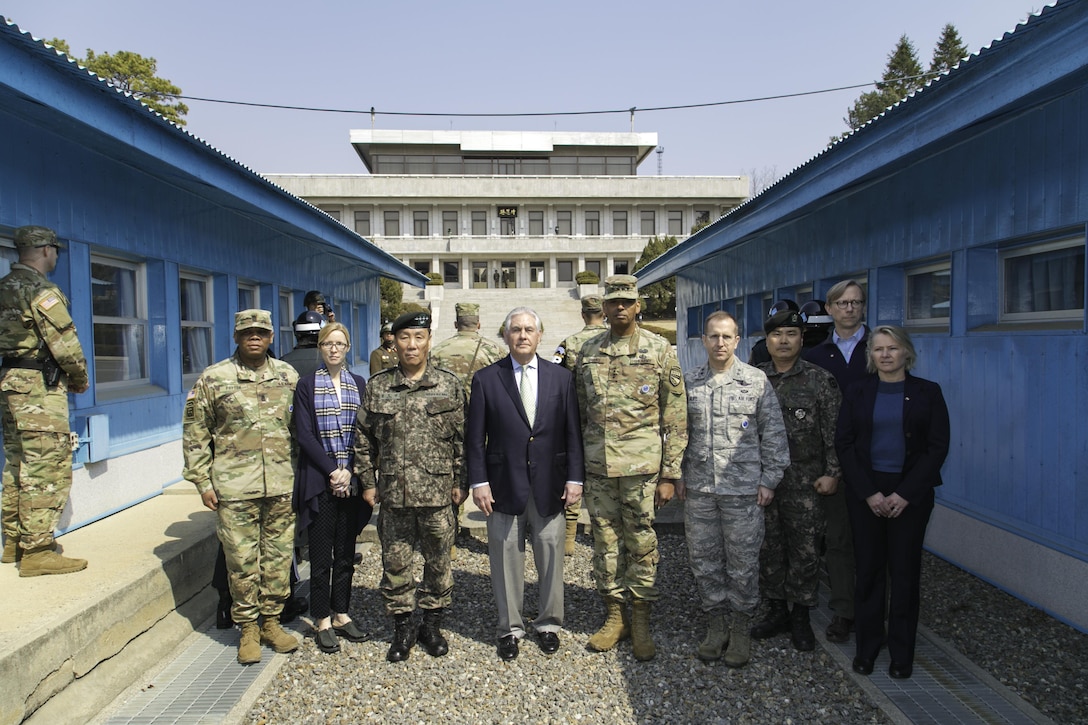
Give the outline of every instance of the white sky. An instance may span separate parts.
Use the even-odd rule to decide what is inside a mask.
[[[870,82],[878,79],[900,34],[909,35],[925,68],[944,23],[952,22],[973,54],[1044,6],[1043,0],[830,0],[576,1],[525,2],[374,0],[216,0],[168,3],[151,0],[5,0],[1,14],[38,38],[66,38],[75,54],[129,50],[158,59],[158,75],[172,80],[187,96],[322,108],[439,113],[565,112],[706,103],[802,92]],[[846,110],[865,88],[796,98],[696,109],[637,113],[634,130],[658,133],[665,175],[734,175],[773,167],[780,177],[815,156],[832,136],[844,131]],[[348,141],[349,129],[370,127],[370,115],[276,110],[188,101],[187,129],[254,170],[267,173],[366,173]],[[376,128],[631,131],[627,112],[609,115],[500,118],[377,116]],[[640,167],[641,174],[657,174],[656,154]]]

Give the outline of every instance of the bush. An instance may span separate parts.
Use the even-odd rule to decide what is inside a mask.
[[[677,332],[675,327],[661,326],[643,322],[639,326],[644,329],[662,336],[668,340],[672,345],[676,345],[676,338]]]
[[[575,280],[577,284],[599,284],[600,280],[598,275],[591,271],[586,270],[578,273],[575,276]]]
[[[443,278],[441,274],[435,272],[427,273],[428,280],[426,284],[430,286],[440,286],[444,284]]]

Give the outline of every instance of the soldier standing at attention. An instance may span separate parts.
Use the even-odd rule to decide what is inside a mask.
[[[588,641],[590,650],[608,651],[630,635],[635,659],[649,661],[656,653],[649,626],[651,605],[659,596],[655,583],[659,556],[653,522],[656,509],[671,500],[687,438],[683,375],[671,344],[664,338],[639,327],[636,320],[641,308],[634,275],[614,275],[607,278],[603,307],[612,327],[583,344],[575,377],[582,419],[586,475],[585,490],[594,540],[593,570],[596,586],[606,605],[606,622]],[[629,597],[633,603],[630,627],[625,603]]]
[[[5,463],[0,517],[4,536],[3,563],[20,562],[21,577],[77,572],[87,567],[87,560],[62,556],[54,550],[54,533],[72,486],[72,452],[69,429],[68,393],[83,393],[89,386],[86,363],[65,295],[45,276],[55,270],[61,246],[51,228],[24,225],[15,231],[14,240],[20,259],[0,282],[0,354],[4,355],[0,377],[0,409],[2,413]]]
[[[395,349],[391,323],[386,322],[381,328],[381,344],[371,352],[369,359],[369,374],[372,376],[385,369],[397,366],[397,358]]]
[[[242,665],[260,662],[262,642],[281,654],[296,650],[299,642],[281,628],[278,618],[288,597],[295,519],[291,506],[294,477],[295,444],[293,440],[292,405],[298,374],[291,365],[268,355],[274,332],[270,312],[253,308],[235,314],[234,337],[237,347],[233,356],[204,370],[186,399],[183,421],[184,478],[195,484],[206,507],[217,512],[217,535],[224,549],[231,596],[233,621],[242,627],[237,659]]]
[[[766,618],[752,627],[751,634],[754,639],[764,639],[790,630],[793,647],[800,651],[813,651],[816,639],[810,623],[809,609],[817,605],[820,568],[819,544],[826,525],[820,498],[836,492],[841,472],[834,444],[837,420],[842,398],[835,377],[822,368],[801,359],[805,323],[799,313],[784,310],[764,322],[768,352],[772,361],[759,366],[769,379],[779,401],[789,442],[790,462],[770,504],[765,509],[765,533],[760,558],[760,589],[769,606]]]
[[[677,493],[685,502],[685,528],[691,566],[707,624],[707,633],[696,653],[705,662],[722,658],[727,666],[740,667],[748,662],[750,654],[750,620],[759,603],[759,558],[764,532],[764,507],[770,504],[785,468],[789,465],[789,447],[777,398],[764,373],[737,360],[734,354],[740,336],[734,317],[720,310],[706,317],[702,339],[709,361],[686,374],[688,442],[683,461],[684,479],[677,484]],[[733,614],[727,628],[725,615],[731,609]]]
[[[323,364],[318,345],[318,335],[320,331],[327,323],[325,316],[318,312],[308,310],[301,313],[296,319],[292,326],[296,342],[295,347],[279,359],[293,366],[301,377],[313,375]]]
[[[355,441],[355,467],[366,502],[372,506],[382,503],[377,526],[382,550],[383,575],[380,587],[389,613],[394,617],[394,636],[386,657],[391,663],[407,660],[418,634],[412,621],[417,604],[424,612],[417,639],[434,658],[448,653],[448,644],[440,630],[443,610],[451,604],[453,583],[450,555],[455,529],[455,508],[467,495],[464,459],[465,392],[458,377],[427,362],[431,339],[431,314],[422,312],[402,315],[392,324],[399,366],[376,374],[367,383],[358,420],[359,429]],[[414,576],[414,551],[417,545],[424,559],[423,581],[417,583]]]
[[[609,329],[605,321],[602,296],[597,295],[587,295],[581,299],[581,315],[585,324],[582,329],[566,338],[557,348],[551,362],[563,365],[572,372],[576,370],[579,353],[583,344],[590,339]],[[580,503],[565,508],[566,531],[564,552],[566,556],[573,556],[578,522],[582,504]]]

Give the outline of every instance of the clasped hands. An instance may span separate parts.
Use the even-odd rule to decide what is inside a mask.
[[[875,516],[887,518],[898,518],[910,503],[896,493],[886,496],[878,492],[866,498],[866,502],[872,512]]]

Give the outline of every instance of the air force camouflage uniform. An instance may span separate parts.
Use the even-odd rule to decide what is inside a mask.
[[[422,610],[440,610],[450,605],[453,582],[449,552],[454,540],[454,515],[451,506],[453,489],[467,490],[463,461],[465,395],[460,380],[451,373],[429,364],[420,380],[407,379],[398,367],[376,373],[368,382],[358,420],[359,430],[355,444],[355,469],[364,489],[377,488],[381,505],[378,526],[383,562],[382,592],[389,614],[411,613],[417,606],[417,586],[413,571],[414,549],[417,544],[424,559],[423,579],[419,585],[418,604]]]
[[[783,600],[811,607],[818,604],[819,566],[818,542],[824,534],[825,519],[818,492],[813,487],[814,481],[822,476],[840,478],[841,472],[833,443],[842,396],[833,375],[814,364],[799,359],[791,369],[783,373],[777,372],[773,362],[761,364],[760,368],[767,376],[779,400],[789,443],[790,461],[772,503],[765,508],[765,536],[761,553],[760,586],[763,595],[770,599]]]
[[[759,554],[764,532],[764,512],[757,502],[758,486],[776,489],[789,462],[789,448],[778,401],[764,373],[734,358],[729,368],[717,374],[706,364],[686,374],[688,443],[683,462],[686,491],[685,526],[690,561],[704,613],[723,614],[730,605],[735,613],[751,616],[759,602]]]
[[[89,383],[86,362],[69,309],[69,301],[57,286],[33,267],[15,262],[9,274],[0,281],[0,354],[4,359],[0,377],[0,408],[2,412],[5,464],[3,472],[2,519],[3,534],[9,545],[17,541],[25,553],[52,547],[54,533],[72,486],[72,472],[68,401],[68,387],[83,388]],[[15,234],[16,245],[21,249],[57,243],[55,233],[43,227],[21,227]],[[62,370],[54,385],[46,385],[42,363],[55,364]]]
[[[583,344],[577,371],[577,385],[582,416],[586,475],[585,493],[591,518],[594,541],[593,573],[598,591],[608,602],[627,598],[651,602],[657,599],[656,568],[659,558],[654,522],[654,497],[659,478],[680,479],[680,464],[687,438],[683,375],[671,344],[662,337],[638,327],[630,338],[614,338],[609,330],[599,334]]]
[[[235,623],[243,624],[279,615],[288,596],[295,521],[291,506],[296,451],[293,436],[293,394],[299,375],[291,365],[269,356],[261,370],[254,370],[243,364],[237,355],[206,368],[187,397],[183,418],[184,479],[194,483],[201,494],[213,489],[218,499],[217,533],[224,549],[232,598],[232,617]],[[249,310],[238,313],[235,330],[262,326],[255,313],[264,312],[268,330],[272,327],[267,311]]]

